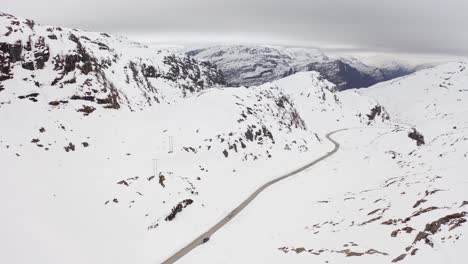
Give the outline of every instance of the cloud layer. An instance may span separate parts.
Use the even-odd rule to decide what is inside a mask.
[[[353,47],[357,49],[394,52],[452,54],[461,55],[468,55],[468,0],[323,0],[157,0],[134,0],[130,1],[112,0],[2,0],[2,11],[16,15],[33,19],[42,24],[58,25],[89,30],[133,34],[178,34],[182,36],[188,32],[206,37],[206,42],[217,41],[216,36],[226,39],[226,36],[243,36],[243,42],[274,42],[280,44]]]

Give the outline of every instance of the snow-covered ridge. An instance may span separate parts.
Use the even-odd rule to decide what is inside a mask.
[[[368,65],[356,59],[336,58],[328,56],[319,50],[310,48],[285,47],[265,46],[251,46],[235,45],[233,46],[217,46],[193,50],[189,50],[187,54],[195,58],[211,62],[219,67],[223,72],[226,78],[228,84],[236,86],[242,85],[249,86],[262,84],[271,81],[279,79],[297,72],[306,71],[318,71],[328,80],[335,84],[338,90],[342,90],[354,88],[368,87],[378,82],[398,77],[413,72],[413,69],[402,65],[394,65],[390,68],[380,68]]]
[[[124,106],[134,110],[156,103],[170,102],[210,87],[224,84],[223,76],[214,66],[207,62],[199,62],[189,57],[175,54],[169,51],[152,49],[122,37],[111,36],[105,33],[96,33],[58,27],[41,26],[30,20],[20,19],[4,13],[0,13],[0,71],[1,89],[8,89],[8,86],[23,87],[22,92],[13,87],[8,92],[26,96],[47,91],[51,106],[60,107],[72,100],[81,100],[90,110],[100,107],[116,109]]]

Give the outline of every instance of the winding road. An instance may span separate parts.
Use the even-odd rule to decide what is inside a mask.
[[[238,206],[233,210],[225,217],[207,231],[195,239],[190,243],[161,263],[165,264],[169,264],[174,263],[178,260],[197,247],[207,242],[212,235],[236,216],[240,212],[246,207],[262,192],[267,188],[272,185],[287,178],[294,176],[299,173],[326,159],[334,154],[339,150],[340,144],[330,137],[334,134],[348,129],[349,128],[329,132],[325,137],[334,144],[334,149],[323,156],[281,177],[272,180],[266,183],[260,187]]]

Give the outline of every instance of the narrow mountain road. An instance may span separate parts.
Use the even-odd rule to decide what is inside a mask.
[[[287,178],[294,176],[299,173],[326,159],[334,154],[339,150],[340,144],[331,138],[333,134],[349,129],[341,129],[339,130],[333,131],[327,134],[326,137],[329,140],[334,144],[334,149],[323,156],[285,175],[270,181],[261,186],[237,207],[233,210],[225,217],[207,231],[198,237],[186,246],[174,254],[162,263],[165,264],[169,264],[174,263],[178,260],[197,247],[207,242],[212,235],[236,216],[240,212],[246,207],[262,192],[267,188],[272,185]]]

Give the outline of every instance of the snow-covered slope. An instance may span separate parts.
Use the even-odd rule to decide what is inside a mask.
[[[33,260],[50,263],[131,263],[152,263],[160,261],[222,217],[260,184],[290,171],[323,154],[331,148],[330,143],[324,139],[324,132],[343,126],[366,126],[370,121],[368,115],[376,103],[357,94],[346,96],[335,95],[328,90],[330,84],[321,80],[314,73],[302,73],[274,83],[253,89],[210,89],[172,105],[162,104],[137,112],[121,109],[115,112],[100,108],[86,117],[71,107],[50,110],[47,106],[25,100],[17,100],[1,106],[0,115],[3,124],[2,129],[0,158],[3,162],[1,198],[7,202],[6,217],[2,219],[2,233],[1,246],[7,250],[1,257],[3,262],[28,263]],[[157,159],[157,176],[153,172],[153,159]],[[386,119],[383,114],[373,121],[380,123]],[[20,254],[24,249],[30,254]]]
[[[299,176],[272,186],[205,244],[181,260],[187,263],[306,263],[314,262],[343,263],[387,263],[404,257],[404,261],[423,263],[448,256],[456,261],[466,259],[466,182],[467,158],[466,77],[465,63],[453,64],[418,73],[368,90],[334,92],[336,87],[317,72],[302,72],[255,87],[224,88],[222,74],[212,65],[167,51],[152,49],[119,37],[40,25],[2,13],[0,31],[0,156],[1,172],[0,199],[4,201],[0,226],[0,263],[159,263],[215,224],[265,182],[286,174],[329,152],[334,146],[324,138],[326,133],[343,128],[353,128],[335,136],[341,144],[340,151],[328,161],[311,168]],[[288,50],[295,56],[316,58],[318,53],[300,50]],[[399,91],[403,87],[417,97],[411,105]]]
[[[390,129],[355,129],[334,136],[341,144],[341,149],[331,159],[312,168],[298,177],[279,184],[261,196],[232,223],[221,230],[204,245],[182,259],[181,263],[366,263],[464,263],[467,257],[468,230],[466,222],[468,201],[466,197],[467,181],[465,172],[468,168],[466,153],[468,145],[461,135],[457,137],[446,137],[431,145],[419,148],[408,137],[404,128],[394,132]],[[457,140],[456,146],[449,145]]]
[[[222,88],[222,75],[210,64],[160,50],[154,50],[118,37],[62,28],[42,26],[2,13],[0,32],[1,53],[0,118],[2,125],[0,136],[0,159],[2,167],[0,197],[5,203],[0,223],[1,263],[158,263],[225,215],[253,190],[266,181],[282,175],[326,153],[333,147],[324,137],[325,133],[341,127],[383,124],[388,122],[388,114],[373,100],[355,93],[334,94],[335,86],[315,72],[299,73],[278,81],[251,88]]]
[[[368,87],[378,82],[409,74],[413,71],[411,68],[404,67],[380,68],[367,65],[357,59],[341,58],[333,58],[326,55],[317,49],[267,46],[216,46],[188,51],[187,54],[196,58],[210,62],[218,66],[223,72],[228,83],[235,86],[243,85],[247,86],[256,85],[282,78],[296,72],[307,71],[318,71],[328,80],[335,84],[339,90],[354,88]]]
[[[468,65],[464,61],[450,63],[419,71],[417,73],[390,81],[381,83],[367,89],[359,91],[361,94],[373,97],[386,106],[388,110],[392,112],[392,117],[397,121],[419,126],[435,123],[442,125],[441,129],[453,128],[455,126],[462,127],[466,126],[466,119],[463,115],[468,111],[467,99],[468,93]]]
[[[410,76],[380,84],[358,92],[375,98],[388,109],[394,125],[368,128],[353,128],[333,136],[342,145],[336,155],[303,173],[298,177],[272,188],[238,216],[237,221],[223,229],[204,246],[183,259],[181,263],[353,263],[465,263],[468,256],[466,249],[468,245],[468,192],[468,118],[466,114],[468,110],[468,74],[466,61],[448,64],[418,72]],[[349,90],[338,94],[343,95],[357,92]]]

